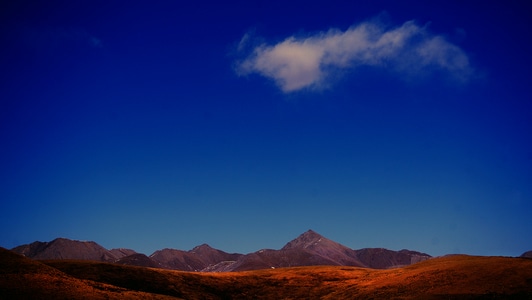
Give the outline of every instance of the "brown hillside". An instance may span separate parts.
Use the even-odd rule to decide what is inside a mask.
[[[0,247],[0,299],[118,299],[176,299],[162,295],[145,293],[136,291],[132,291],[119,287],[99,282],[80,279],[70,276],[54,268],[37,261],[32,260]]]
[[[460,256],[450,256],[425,261],[408,267],[385,270],[378,270],[353,267],[331,266],[301,267],[239,272],[217,273],[197,273],[114,265],[105,263],[94,263],[83,261],[46,261],[47,264],[78,278],[96,281],[133,290],[162,294],[190,299],[532,299],[532,260],[519,258]]]

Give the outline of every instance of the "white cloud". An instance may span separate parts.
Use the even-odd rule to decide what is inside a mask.
[[[338,71],[354,69],[358,66],[364,65],[385,67],[400,72],[416,72],[424,69],[431,70],[437,69],[445,71],[456,78],[463,80],[467,79],[471,72],[467,55],[458,47],[446,41],[444,37],[430,34],[426,29],[417,25],[412,20],[399,27],[387,30],[380,24],[376,22],[366,22],[343,31],[332,29],[327,32],[322,32],[306,37],[288,37],[283,41],[274,45],[261,44],[253,49],[250,55],[238,63],[236,71],[242,75],[256,73],[273,80],[285,92],[291,92],[306,88],[321,88],[328,85]],[[249,42],[250,37],[246,34],[239,44],[239,50],[244,49],[243,44]]]

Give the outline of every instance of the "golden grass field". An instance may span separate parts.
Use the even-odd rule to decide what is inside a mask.
[[[213,273],[186,272],[120,265],[98,262],[68,260],[34,261],[2,249],[0,257],[0,299],[532,299],[532,258],[487,257],[458,255],[435,258],[406,267],[384,270],[367,269],[354,267],[322,266],[286,268],[239,272]]]

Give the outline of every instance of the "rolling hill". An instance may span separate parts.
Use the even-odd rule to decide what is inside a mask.
[[[0,299],[94,299],[171,299],[177,298],[158,294],[152,294],[134,290],[131,290],[102,282],[88,280],[69,275],[53,267],[46,265],[39,261],[33,260],[0,247]]]
[[[83,260],[49,260],[35,261],[1,248],[0,250],[0,299],[198,299],[532,299],[532,260],[527,258],[487,257],[456,255],[441,257],[423,261],[406,267],[383,270],[342,266],[310,266],[235,272],[188,272],[113,264],[109,263]]]

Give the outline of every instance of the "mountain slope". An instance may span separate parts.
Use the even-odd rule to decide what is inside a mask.
[[[109,299],[175,299],[167,296],[134,291],[100,282],[81,279],[74,277],[38,261],[33,260],[0,247],[0,299]]]
[[[36,242],[16,247],[11,250],[27,257],[37,259],[78,259],[108,262],[115,262],[120,264],[162,268],[175,270],[219,272],[253,270],[271,268],[324,265],[353,266],[376,268],[387,268],[407,265],[430,258],[427,254],[407,250],[395,251],[379,248],[371,248],[354,250],[324,237],[313,230],[309,230],[289,242],[280,250],[266,249],[247,254],[229,253],[213,248],[206,244],[200,245],[188,251],[173,249],[164,249],[156,251],[148,257],[133,250],[121,248],[108,250],[94,242],[84,242],[59,238],[49,242]]]
[[[168,249],[159,250],[150,255],[150,259],[160,264],[163,268],[187,271],[200,271],[222,262],[239,260],[238,259],[244,255],[235,253],[231,254],[211,247],[205,244],[198,246],[189,251],[178,250],[174,249]]]
[[[408,265],[416,263],[431,258],[431,256],[427,254],[414,251],[406,250],[395,251],[382,248],[366,248],[362,249],[356,250],[356,257],[366,266],[370,268],[379,269],[385,269],[393,267],[399,267]]]
[[[118,258],[120,258],[128,256],[134,254],[138,253],[137,252],[131,249],[123,248],[117,248],[113,249],[110,249],[109,252],[110,252]]]
[[[287,243],[281,250],[306,250],[319,256],[331,261],[336,265],[355,266],[366,266],[361,262],[360,262],[356,256],[356,251],[338,243],[328,239],[313,231],[313,230],[309,230],[302,234],[295,239]]]
[[[135,266],[145,267],[156,268],[162,268],[161,264],[153,260],[144,254],[139,253],[135,253],[121,258],[114,262],[117,264]]]
[[[112,252],[108,250],[96,243],[91,241],[78,241],[61,238],[57,238],[50,242],[36,242],[29,244],[16,247],[11,250],[15,252],[34,259],[76,259],[91,260],[113,262],[120,258],[118,251]]]
[[[520,257],[527,258],[532,258],[532,251],[526,251],[528,252],[524,252]]]

